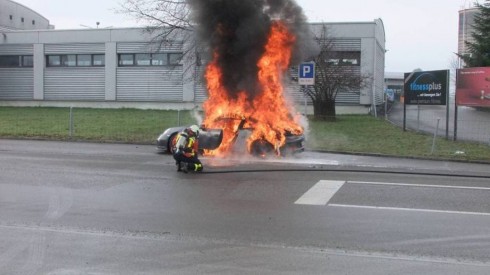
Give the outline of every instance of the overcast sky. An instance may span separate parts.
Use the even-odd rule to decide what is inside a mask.
[[[458,22],[458,11],[464,6],[469,6],[474,0],[345,0],[341,1],[327,0],[296,0],[303,9],[310,22],[341,22],[372,21],[377,18],[383,19],[386,35],[386,72],[409,72],[417,68],[424,70],[432,70],[451,69],[455,51],[457,53]],[[15,0],[39,13],[48,19],[58,29],[85,28],[81,25],[96,28],[96,22],[100,22],[99,27],[134,27],[140,25],[132,19],[115,12],[122,0],[86,0],[82,1],[52,0]]]

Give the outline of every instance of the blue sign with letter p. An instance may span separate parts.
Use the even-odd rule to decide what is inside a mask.
[[[311,62],[306,62],[308,63],[301,63],[299,66],[298,77],[298,81],[300,85],[314,85],[315,81],[315,63]]]

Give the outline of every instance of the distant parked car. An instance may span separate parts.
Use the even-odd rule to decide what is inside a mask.
[[[214,150],[219,147],[223,139],[223,129],[208,129],[202,126],[199,135],[199,150]],[[177,134],[189,126],[181,126],[179,127],[172,127],[165,130],[157,139],[157,148],[160,153],[173,153],[173,146],[176,141]],[[279,148],[280,155],[288,155],[304,151],[303,143],[305,139],[303,134],[297,135],[287,132],[285,133],[286,139],[285,144]],[[264,139],[260,139],[253,141],[249,153],[255,156],[261,156],[278,153],[275,150],[273,145]],[[234,134],[234,138],[233,142],[236,142],[239,136],[246,136],[250,133],[252,129],[244,127],[247,121],[246,119],[238,118],[224,118],[222,119],[240,120],[237,130]]]

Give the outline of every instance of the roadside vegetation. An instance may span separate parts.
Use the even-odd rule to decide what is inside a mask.
[[[192,111],[147,110],[129,109],[105,109],[73,108],[70,116],[70,108],[18,107],[0,107],[0,138],[61,140],[101,142],[116,142],[142,144],[155,144],[157,136],[168,127],[198,123],[197,118]],[[460,141],[454,142],[441,137],[436,139],[433,151],[433,136],[409,131],[404,132],[398,127],[382,119],[378,119],[367,115],[336,115],[336,121],[310,120],[306,135],[306,150],[317,150],[340,153],[367,154],[420,158],[452,160],[490,162],[490,145]]]

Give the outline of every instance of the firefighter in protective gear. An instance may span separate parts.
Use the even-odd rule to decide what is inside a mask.
[[[173,156],[176,161],[177,166],[179,171],[187,172],[188,170],[192,171],[199,172],[203,170],[202,164],[198,158],[198,145],[199,127],[196,125],[192,125],[179,133],[177,137]]]

